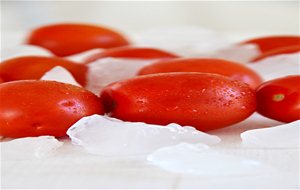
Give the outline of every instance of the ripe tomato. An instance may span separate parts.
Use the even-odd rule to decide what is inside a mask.
[[[104,88],[101,94],[101,98],[103,102],[105,110],[113,117],[128,121],[137,121],[155,124],[159,124],[163,125],[171,123],[177,123],[183,125],[195,126],[198,130],[205,131],[225,127],[243,120],[253,113],[256,107],[255,92],[249,86],[242,82],[230,79],[221,75],[202,73],[164,73],[162,74],[157,74],[141,76],[130,79],[117,82],[110,85]]]
[[[256,44],[260,49],[262,53],[264,53],[271,50],[284,47],[293,46],[300,46],[300,38],[299,36],[295,36],[289,35],[291,36],[273,36],[257,38],[252,39],[242,43],[243,44]]]
[[[92,93],[82,88],[67,84],[51,81],[40,81],[28,80],[26,81],[17,81],[0,84],[0,135],[13,138],[22,137],[46,135],[52,135],[58,137],[64,136],[69,127],[82,117],[94,114],[103,114],[103,108],[100,99]]]
[[[266,58],[272,56],[283,54],[288,54],[295,53],[300,51],[300,46],[287,46],[289,47],[276,48],[278,49],[271,50],[264,53],[258,56],[251,60],[251,62],[255,62]]]
[[[28,44],[40,46],[45,48],[49,50],[58,56],[66,56],[78,53],[92,49],[97,48],[111,48],[121,46],[128,45],[129,43],[122,35],[110,29],[98,26],[82,24],[72,24],[56,24],[44,26],[36,29],[30,34],[27,40]]]
[[[39,79],[48,71],[56,66],[61,66],[68,70],[74,77],[76,81],[83,85],[85,84],[86,80],[87,67],[84,65],[77,64],[71,61],[66,60],[61,58],[52,57],[32,56],[26,56],[22,57],[19,57],[6,60],[0,64],[0,76],[5,82],[18,80],[35,79]]]
[[[256,72],[245,66],[241,64],[230,61],[223,60],[219,59],[205,58],[185,58],[181,59],[175,59],[158,62],[151,65],[146,66],[140,70],[138,74],[141,75],[158,73],[177,72],[194,72],[213,73],[222,75],[227,76],[233,79],[242,81],[248,84],[254,89],[260,84],[262,83],[262,79]]]
[[[289,76],[268,81],[259,86],[256,91],[257,93],[257,100],[258,104],[257,111],[261,114],[272,119],[284,122],[291,122],[300,119],[300,75],[292,75],[294,76]]]
[[[89,63],[97,60],[98,59],[108,57],[120,58],[139,59],[164,59],[177,58],[178,56],[176,55],[162,50],[151,48],[135,47],[127,46],[125,47],[121,47],[109,49],[100,53],[90,56],[92,57],[87,58],[86,62]]]

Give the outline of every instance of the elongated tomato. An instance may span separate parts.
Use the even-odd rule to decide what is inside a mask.
[[[101,94],[101,98],[104,104],[105,110],[113,117],[128,121],[137,121],[155,124],[162,124],[177,123],[183,125],[195,126],[198,130],[205,131],[225,127],[243,120],[253,113],[256,107],[255,93],[248,85],[242,82],[230,79],[224,76],[212,74],[200,73],[164,73],[162,74],[157,74],[141,76],[126,80],[114,83],[104,88]]]
[[[284,122],[290,122],[295,121],[300,119],[300,75],[294,75],[267,81],[257,88],[257,100],[258,104],[257,111],[261,114],[272,119]]]
[[[138,59],[166,59],[177,58],[178,56],[169,52],[166,51],[153,48],[135,47],[129,46],[124,47],[112,48],[102,52],[91,56],[92,57],[87,58],[86,62],[89,63],[101,58],[110,57],[119,58]]]
[[[26,81],[17,81],[0,84],[0,135],[8,137],[22,137],[46,135],[52,135],[58,137],[66,135],[66,132],[69,127],[82,117],[94,114],[103,114],[103,108],[100,99],[92,93],[80,87],[53,81],[40,81],[28,80]]]
[[[104,27],[92,25],[82,24],[75,24],[68,23],[64,24],[56,24],[43,26],[36,29],[32,31],[27,40],[27,44],[35,45],[43,47],[49,50],[58,56],[66,56],[78,53],[92,49],[97,48],[112,48],[127,45],[130,43],[122,35],[110,29]]]
[[[272,36],[256,38],[244,42],[241,44],[255,44],[258,46],[262,53],[279,48],[291,46],[300,46],[300,36],[287,35],[285,36]]]
[[[220,59],[204,58],[183,58],[181,59],[175,59],[163,61],[158,62],[151,65],[146,66],[140,70],[138,74],[141,75],[158,73],[177,72],[194,72],[213,73],[222,75],[227,76],[233,79],[242,81],[250,85],[254,90],[258,85],[262,83],[262,79],[257,73],[246,66],[242,64]]]
[[[258,56],[251,60],[251,62],[255,62],[266,58],[269,57],[277,55],[285,54],[289,54],[293,53],[300,52],[300,46],[287,46],[289,47],[276,48],[278,49],[271,50],[264,53]]]
[[[48,71],[56,66],[61,66],[68,70],[74,77],[79,84],[84,85],[86,81],[86,77],[87,67],[84,65],[77,64],[71,61],[66,60],[62,58],[53,57],[31,56],[26,56],[22,57],[19,57],[6,60],[0,64],[0,76],[5,82],[19,80],[35,79],[39,79]]]

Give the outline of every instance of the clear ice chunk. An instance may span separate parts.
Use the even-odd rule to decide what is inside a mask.
[[[22,56],[53,56],[53,54],[49,51],[48,50],[37,46],[29,45],[21,45],[11,48],[2,50],[1,55],[1,61],[3,61],[12,58]]]
[[[215,144],[220,142],[220,139],[216,136],[211,135],[198,131],[192,127],[185,127],[175,124],[170,124],[166,126],[152,125],[139,122],[126,122],[105,116],[97,115],[92,115],[81,119],[76,123],[67,131],[67,135],[71,138],[73,144],[82,146],[88,153],[109,156],[123,156],[144,155],[164,146],[174,145],[183,142],[194,143]]]
[[[5,142],[0,142],[1,148],[1,159],[4,160],[18,160],[39,159],[46,158],[54,154],[56,150],[62,146],[63,142],[58,141],[55,137],[51,136],[41,136],[37,137],[32,137],[20,138]]]
[[[97,49],[93,49],[80,53],[72,55],[65,57],[67,59],[76,63],[83,64],[84,64],[87,58],[95,54],[97,54],[103,51],[105,49],[98,48]]]
[[[136,59],[130,59],[110,58],[103,58],[89,64],[88,65],[87,83],[86,88],[98,95],[102,88],[111,83],[121,80],[129,78],[135,76],[140,69],[145,66],[155,62],[159,60],[155,59],[144,60]]]
[[[269,171],[274,168],[266,166],[259,161],[244,158],[228,154],[220,153],[210,148],[206,145],[202,144],[195,144],[181,143],[174,146],[163,147],[153,152],[152,154],[148,155],[147,160],[154,165],[171,172],[179,173],[183,173],[196,175],[211,176],[230,176],[253,175],[260,174],[264,171]]]
[[[300,148],[300,120],[299,120],[286,124],[276,126],[267,128],[255,129],[246,131],[241,134],[242,142],[243,140],[243,145],[247,147],[269,148]]]
[[[60,66],[56,66],[47,72],[42,76],[40,80],[44,80],[55,81],[70,84],[78,86],[82,87],[81,86],[81,85],[77,83],[77,82],[74,78],[71,73],[64,68]]]
[[[284,77],[288,75],[299,75],[300,73],[300,53],[295,53],[291,54],[285,54],[277,55],[266,58],[259,61],[247,64],[247,66],[248,66],[254,70],[259,74],[266,80],[271,80],[277,78]]]

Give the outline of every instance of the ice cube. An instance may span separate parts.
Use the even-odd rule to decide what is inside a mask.
[[[253,175],[260,174],[264,171],[270,172],[273,168],[266,166],[260,162],[255,160],[251,160],[244,158],[227,154],[217,152],[213,150],[207,146],[202,144],[195,144],[181,143],[174,146],[163,147],[153,152],[152,154],[148,155],[147,160],[154,165],[171,172],[180,173],[184,173],[197,175],[210,176],[230,176]]]
[[[37,137],[33,137],[21,138],[13,140],[6,142],[1,142],[1,155],[2,160],[18,160],[37,159],[46,158],[54,154],[56,150],[62,146],[64,142],[61,142],[56,139],[52,136],[41,136]]]
[[[105,116],[97,115],[92,115],[81,119],[70,128],[67,132],[68,135],[71,139],[73,144],[81,146],[88,152],[92,154],[96,154],[108,156],[121,156],[144,155],[164,146],[173,145],[182,142],[196,143],[213,144],[219,143],[220,139],[216,136],[211,135],[198,131],[192,127],[182,127],[176,124],[170,124],[166,126],[152,125],[139,122],[126,122]]]
[[[49,51],[48,50],[37,46],[29,45],[20,45],[13,48],[6,49],[2,50],[1,55],[1,61],[3,61],[12,58],[22,56],[53,56],[53,54]]]
[[[253,63],[248,64],[247,66],[248,66],[254,70],[259,74],[266,80],[270,80],[281,77],[284,77],[288,75],[299,75],[300,73],[300,53],[295,53],[291,54],[284,54],[272,56]]]
[[[96,49],[89,50],[81,53],[80,53],[65,57],[67,59],[76,63],[83,64],[84,64],[86,59],[91,56],[99,53],[103,51],[105,49],[98,48]]]
[[[64,68],[60,66],[56,66],[47,72],[42,76],[40,80],[44,80],[55,81],[70,84],[78,86],[82,86],[79,84],[78,84],[70,72]]]
[[[203,27],[195,26],[183,26],[179,27],[166,27],[156,28],[133,35],[134,44],[138,46],[151,47],[163,49],[170,51],[182,56],[198,56],[207,55],[207,54],[223,48],[229,45],[229,41],[218,33],[212,30]]]
[[[135,76],[140,69],[145,66],[155,62],[159,60],[155,59],[144,60],[136,59],[130,59],[110,58],[103,58],[89,64],[88,65],[87,83],[86,88],[96,94],[99,94],[100,90],[105,86],[113,82],[115,82],[119,80],[126,79]]]
[[[267,128],[255,129],[246,131],[241,134],[242,141],[244,146],[249,147],[270,148],[299,148],[300,146],[300,120],[299,120],[286,124]]]

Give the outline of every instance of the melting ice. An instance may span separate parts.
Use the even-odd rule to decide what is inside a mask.
[[[64,68],[60,66],[56,66],[47,72],[42,76],[40,80],[47,80],[60,82],[74,85],[78,86],[82,86],[81,85],[77,83],[77,82],[74,78],[71,73]]]
[[[6,142],[1,142],[1,158],[4,160],[24,160],[28,159],[45,158],[54,154],[57,149],[63,145],[63,142],[61,142],[56,139],[52,136],[41,136],[37,137],[33,137],[21,138],[16,139]]]
[[[197,175],[212,176],[222,176],[235,175],[235,176],[260,174],[264,171],[270,171],[274,169],[264,165],[261,162],[227,154],[220,153],[215,151],[211,149],[206,145],[202,144],[193,144],[181,143],[174,146],[163,147],[155,151],[146,158],[153,164],[165,170],[177,173],[184,173]]]
[[[92,63],[88,64],[89,70],[88,68],[87,80],[87,84],[86,88],[96,94],[99,94],[100,90],[105,86],[111,83],[116,81],[126,79],[135,76],[140,69],[145,66],[157,61],[156,59],[145,60],[133,59],[108,58],[104,58],[96,61]]]
[[[137,122],[123,122],[123,121],[108,117],[99,115],[93,115],[88,117],[84,117],[72,126],[67,132],[72,141],[72,143],[83,147],[88,153],[110,156],[118,156],[141,155],[150,153],[155,150],[162,147],[177,144],[181,142],[196,143],[215,144],[221,141],[217,136],[209,135],[199,131],[192,127],[182,127],[176,124],[170,124],[166,126],[153,125]]]
[[[242,142],[243,140],[243,145],[250,147],[271,148],[300,148],[300,120],[289,123],[273,127],[250,130],[246,131],[241,134]]]

